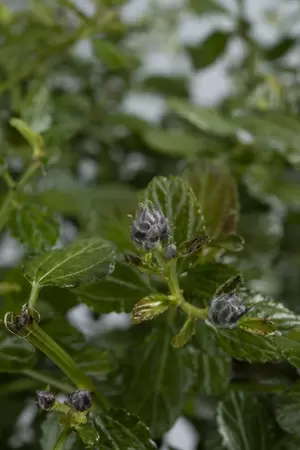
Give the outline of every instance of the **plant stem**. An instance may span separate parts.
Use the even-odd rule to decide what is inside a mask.
[[[28,303],[28,307],[30,308],[34,308],[36,302],[38,297],[39,292],[41,288],[38,284],[34,283],[32,283],[32,287]]]
[[[109,402],[95,387],[91,379],[82,371],[68,354],[46,333],[36,324],[35,324],[33,329],[30,330],[31,332],[26,338],[32,345],[40,350],[54,362],[74,383],[78,389],[84,389],[95,393],[99,405],[106,408],[109,407]]]
[[[175,299],[178,306],[190,316],[193,316],[199,319],[203,320],[207,318],[207,309],[201,309],[187,302],[184,298],[180,289],[179,283],[176,271],[176,261],[171,261],[168,266],[167,271],[167,275],[168,283],[171,294]]]
[[[66,443],[72,433],[73,430],[68,426],[64,426],[61,431],[53,448],[53,450],[63,450]]]
[[[186,312],[189,316],[193,316],[199,319],[205,320],[207,317],[207,309],[205,308],[202,309],[195,306],[183,300],[179,305],[182,310]]]
[[[42,167],[42,164],[40,160],[35,160],[30,164],[28,168],[23,175],[17,184],[16,188],[23,188],[33,176],[36,172],[36,171]]]
[[[7,170],[5,170],[1,175],[3,179],[7,185],[10,189],[14,189],[15,187],[15,182]]]
[[[33,176],[36,172],[41,166],[41,161],[34,161],[28,168],[23,175],[19,181],[19,182],[14,185],[14,189],[11,188],[4,199],[0,211],[0,232],[2,231],[6,224],[9,218],[10,214],[13,209],[13,201],[17,190],[23,188]]]
[[[10,190],[4,199],[0,210],[0,232],[2,231],[7,222],[11,212],[13,208],[13,201],[15,193],[13,190]]]
[[[52,377],[45,374],[40,373],[33,370],[28,369],[27,371],[26,369],[22,371],[23,374],[46,385],[50,384],[49,385],[54,387],[58,389],[62,392],[69,393],[73,392],[75,390],[73,386],[67,383],[62,382]]]

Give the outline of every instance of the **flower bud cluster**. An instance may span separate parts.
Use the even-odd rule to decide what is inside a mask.
[[[92,404],[92,393],[88,391],[84,390],[78,390],[70,394],[70,402],[73,409],[77,412],[81,412],[86,411],[91,408]],[[56,400],[54,395],[51,391],[47,390],[37,390],[36,403],[39,408],[47,411],[52,410],[55,404]]]

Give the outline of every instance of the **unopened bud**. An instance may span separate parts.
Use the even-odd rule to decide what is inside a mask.
[[[166,238],[169,234],[169,226],[168,219],[164,216],[162,212],[157,209],[151,204],[148,206],[140,205],[140,209],[136,216],[135,220],[132,221],[131,226],[131,239],[137,244],[142,246],[148,250],[154,247],[157,242]]]
[[[85,411],[91,407],[92,403],[92,399],[91,392],[83,390],[78,390],[76,391],[70,395],[70,401],[72,405],[72,406],[76,411],[81,412]]]
[[[177,248],[175,244],[170,244],[164,248],[164,255],[167,260],[169,260],[173,259],[177,257]]]
[[[244,314],[248,312],[250,308],[243,305],[239,297],[233,294],[223,294],[218,297],[214,298],[210,304],[208,316],[211,323],[216,326],[220,328],[225,328],[232,329],[236,327],[238,321]]]
[[[38,390],[36,393],[37,394],[36,398],[36,402],[38,407],[43,410],[51,410],[54,405],[55,401],[55,397],[53,393],[52,392],[47,390],[43,391],[42,390]]]

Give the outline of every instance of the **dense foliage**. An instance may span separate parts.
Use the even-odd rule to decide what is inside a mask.
[[[230,11],[214,0],[194,1],[164,7],[150,1],[147,15],[130,22],[124,19],[124,1],[93,0],[94,11],[90,16],[69,0],[34,0],[17,11],[0,4],[0,155],[0,312],[1,450],[16,448],[29,449],[176,450],[163,439],[179,417],[185,417],[199,437],[196,450],[292,450],[300,448],[300,391],[299,384],[300,354],[300,250],[299,239],[300,213],[300,139],[298,67],[288,55],[299,50],[299,40],[293,33],[293,25],[299,21],[299,4],[291,16],[275,18],[278,39],[270,45],[257,40],[242,0]],[[223,58],[233,41],[243,43],[243,56],[229,63],[232,88],[213,109],[198,105],[190,94],[189,85],[195,73],[201,73]],[[163,45],[168,41],[174,56],[188,58],[189,73],[156,74],[145,71],[144,53],[148,43]],[[200,42],[185,44],[176,39],[176,29],[183,11],[205,21],[214,14],[230,21],[230,27],[214,29]],[[131,112],[124,105],[130,93],[140,94],[146,111],[153,98],[164,108],[152,121]],[[86,305],[88,333],[75,327],[70,312],[78,305]],[[113,311],[123,320],[120,327],[107,321]]]

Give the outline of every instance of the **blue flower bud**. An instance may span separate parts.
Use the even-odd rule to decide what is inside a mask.
[[[223,294],[213,299],[210,305],[208,315],[210,322],[217,327],[222,328],[232,329],[236,327],[238,321],[244,314],[248,312],[250,308],[248,308],[242,304],[240,299],[234,294]]]
[[[135,220],[132,221],[131,226],[131,238],[134,242],[143,247],[149,250],[155,246],[155,243],[168,237],[170,231],[169,226],[168,219],[164,216],[162,212],[156,209],[152,204],[148,206],[140,205],[140,209],[136,216]]]
[[[83,390],[77,390],[70,395],[70,401],[72,405],[73,408],[77,411],[83,412],[90,408],[92,404],[92,399],[91,392]]]
[[[177,248],[175,244],[170,244],[164,248],[164,255],[167,260],[169,260],[173,259],[177,257]]]
[[[43,391],[41,390],[39,390],[35,393],[37,394],[36,399],[37,406],[41,409],[46,410],[51,410],[54,405],[55,401],[55,398],[52,392],[47,390]]]

